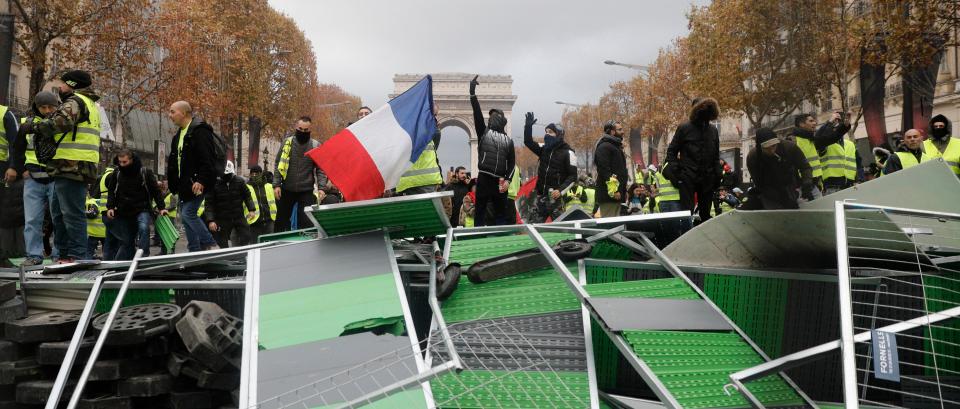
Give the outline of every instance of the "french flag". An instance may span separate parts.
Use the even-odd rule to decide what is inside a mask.
[[[415,85],[380,108],[335,135],[325,143],[306,154],[321,168],[330,180],[342,193],[346,201],[366,200],[381,197],[385,190],[395,188],[404,172],[415,162],[427,145],[437,129],[436,120],[433,114],[432,77],[428,75]]]

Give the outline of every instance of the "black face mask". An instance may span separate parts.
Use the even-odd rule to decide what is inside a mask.
[[[303,143],[310,139],[311,134],[308,130],[308,132],[298,131],[295,131],[295,135],[298,142]]]
[[[262,174],[258,174],[254,175],[250,175],[250,182],[251,184],[259,186],[264,184],[265,182],[265,176]]]
[[[943,128],[933,128],[931,134],[937,139],[942,139],[948,136],[949,135],[949,131],[945,127]]]

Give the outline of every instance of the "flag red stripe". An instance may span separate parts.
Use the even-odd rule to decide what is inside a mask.
[[[346,201],[368,200],[381,197],[384,191],[384,181],[375,163],[366,150],[349,129],[344,129],[319,147],[307,152],[307,156],[311,158],[324,172],[330,180],[342,193]]]

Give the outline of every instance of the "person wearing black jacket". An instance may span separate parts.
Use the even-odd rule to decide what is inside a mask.
[[[167,214],[154,174],[148,169],[143,167],[140,158],[127,149],[119,151],[113,162],[119,169],[106,178],[107,197],[105,225],[107,229],[107,234],[113,240],[105,240],[103,260],[132,260],[136,248],[142,249],[144,257],[149,256],[150,236],[150,226],[153,220],[153,209],[160,214]],[[117,247],[108,244],[116,242]]]
[[[619,215],[622,204],[626,201],[628,184],[629,180],[626,159],[623,149],[623,141],[624,131],[621,123],[612,120],[605,123],[603,130],[604,134],[596,144],[594,160],[597,170],[597,178],[595,184],[596,205],[600,211],[601,217],[614,217]],[[609,194],[612,184],[612,178],[615,178],[617,186],[613,195]]]
[[[719,155],[719,138],[718,129],[709,123],[719,117],[719,110],[716,100],[709,98],[696,98],[692,103],[689,120],[678,127],[667,149],[666,165],[663,175],[679,190],[682,209],[690,211],[698,210],[701,222],[708,220],[711,216],[711,205],[722,174]]]
[[[205,196],[205,210],[203,216],[209,229],[213,234],[220,248],[228,248],[230,243],[234,246],[241,246],[249,244],[251,237],[251,231],[247,220],[255,216],[255,205],[249,191],[245,179],[235,174],[234,164],[228,160],[224,174],[218,181],[216,188],[207,192]]]
[[[749,190],[747,200],[740,209],[747,210],[763,210],[798,209],[798,187],[803,199],[812,200],[814,187],[812,170],[802,150],[793,142],[788,140],[780,141],[770,128],[759,128],[756,134],[756,145],[747,155],[747,166],[755,186]]]
[[[169,190],[178,194],[180,205],[180,215],[187,238],[189,252],[216,248],[217,244],[199,216],[198,212],[205,190],[213,188],[219,176],[215,170],[215,153],[213,128],[200,119],[193,117],[191,105],[184,101],[178,101],[171,105],[168,114],[173,123],[180,128],[173,138],[167,163],[167,171]]]
[[[531,222],[538,223],[544,223],[549,216],[555,219],[562,213],[562,196],[561,192],[576,183],[577,176],[576,157],[573,150],[564,140],[564,129],[560,126],[552,123],[546,126],[543,146],[534,141],[532,135],[532,127],[537,121],[533,112],[528,112],[525,119],[524,134],[524,145],[539,158],[537,178],[535,189],[537,196],[537,214]]]
[[[470,83],[469,90],[476,131],[479,136],[478,147],[478,162],[479,174],[477,178],[476,193],[476,211],[475,226],[512,224],[514,222],[508,218],[511,213],[506,206],[512,206],[512,202],[508,198],[507,190],[513,175],[515,164],[515,151],[513,141],[506,133],[505,129],[507,122],[505,115],[501,109],[491,109],[488,114],[490,119],[485,123],[480,105],[476,95],[476,87],[479,83],[477,75]],[[492,205],[495,221],[488,221],[486,217],[486,209]]]

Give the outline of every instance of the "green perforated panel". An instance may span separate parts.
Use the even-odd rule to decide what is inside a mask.
[[[643,360],[684,408],[749,408],[748,402],[739,394],[726,395],[722,387],[729,382],[729,374],[763,363],[762,358],[736,333],[687,332],[677,331],[624,331],[623,335],[638,357]],[[766,406],[789,406],[802,404],[801,398],[780,376],[773,375],[747,384],[747,388]]]
[[[439,198],[419,198],[421,199],[372,201],[368,204],[358,205],[354,203],[345,203],[350,206],[332,205],[326,206],[322,209],[312,211],[311,214],[318,225],[329,236],[334,236],[385,229],[389,231],[392,238],[403,238],[432,236],[445,233],[447,228],[444,222],[446,215],[439,212],[433,201]]]

